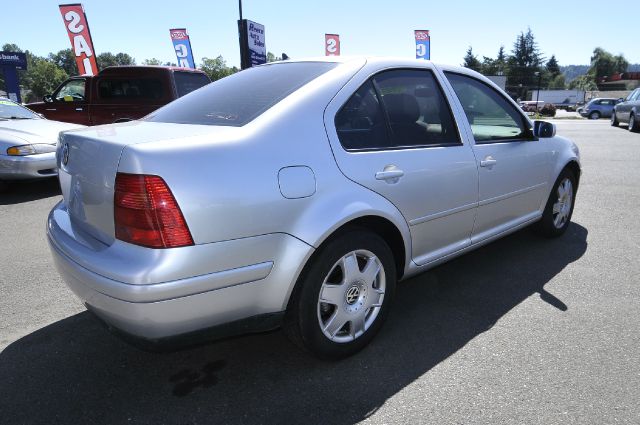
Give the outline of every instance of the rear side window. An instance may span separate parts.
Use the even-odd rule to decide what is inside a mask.
[[[98,90],[99,98],[105,100],[117,101],[140,100],[158,100],[164,97],[164,92],[162,82],[158,79],[140,78],[142,79],[113,79],[103,78],[98,83]]]
[[[343,147],[347,150],[400,149],[402,148],[461,145],[452,114],[443,94],[431,71],[423,70],[394,70],[380,73],[375,76],[356,91],[336,115],[335,122],[337,133]]]
[[[251,68],[221,79],[183,97],[176,100],[146,117],[146,121],[159,122],[229,126],[243,126],[251,121],[292,93],[311,81],[335,67],[337,63],[321,62],[293,62],[291,63],[281,63]]]
[[[448,72],[445,73],[461,103],[470,125],[476,143],[505,142],[503,141],[530,139],[531,131],[526,127],[524,118],[514,105],[507,101],[505,97],[488,85],[472,77],[454,73]]]
[[[174,79],[178,97],[181,97],[206,85],[210,83],[210,79],[205,75],[200,73],[188,72],[174,71]]]
[[[388,148],[391,144],[386,121],[378,97],[371,81],[366,81],[351,97],[336,115],[335,124],[339,139],[343,147],[348,150],[379,149]]]

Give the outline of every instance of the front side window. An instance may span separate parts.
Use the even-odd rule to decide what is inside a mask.
[[[445,73],[461,103],[470,125],[476,143],[488,143],[515,140],[530,140],[532,132],[521,113],[501,94],[488,85],[472,77],[450,72]]]
[[[117,101],[120,100],[160,100],[163,96],[163,87],[162,82],[158,79],[151,79],[147,78],[139,79],[103,78],[98,83],[98,92],[100,99]]]
[[[399,149],[403,148],[457,145],[461,144],[450,109],[440,88],[431,71],[423,70],[394,70],[380,73],[368,81],[356,91],[336,115],[335,124],[339,139],[344,148],[348,150],[379,149]]]
[[[55,100],[63,102],[83,102],[85,99],[85,79],[75,79],[69,81],[61,87],[55,95]]]

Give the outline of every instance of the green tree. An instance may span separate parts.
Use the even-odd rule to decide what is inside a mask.
[[[23,52],[16,44],[10,43],[5,43],[2,48],[2,51],[11,52],[17,52],[19,53]]]
[[[526,98],[526,93],[528,89],[536,88],[538,84],[538,79],[537,72],[542,72],[541,66],[543,61],[543,58],[531,29],[529,28],[526,33],[521,32],[514,43],[512,53],[508,60],[507,85],[508,91],[515,97]]]
[[[592,76],[586,74],[577,77],[570,82],[569,87],[570,89],[588,91],[593,90],[597,90],[597,86]]]
[[[229,68],[226,64],[226,62],[220,54],[217,58],[210,58],[204,57],[201,64],[200,69],[207,74],[212,81],[215,81],[237,72],[237,68]]]
[[[546,65],[546,70],[548,71],[552,78],[556,78],[557,76],[561,74],[560,68],[556,58],[553,54]]]
[[[271,52],[268,52],[267,55],[267,62],[281,61],[282,59],[282,58],[277,56]]]
[[[564,75],[560,74],[559,74],[549,80],[548,88],[551,89],[564,89],[566,88],[566,84]]]
[[[78,70],[75,56],[72,50],[70,48],[61,50],[56,53],[50,53],[48,57],[50,61],[63,70],[69,75],[78,75]]]
[[[150,58],[152,59],[145,59],[142,63],[142,65],[148,65],[157,66],[162,65],[162,62],[159,60],[155,58]]]
[[[481,71],[482,65],[481,63],[473,53],[472,47],[470,45],[469,47],[464,58],[464,61],[462,65],[463,66],[467,68],[471,69],[475,71]]]
[[[502,75],[506,74],[507,70],[508,62],[508,58],[507,58],[504,50],[504,46],[500,46],[498,54],[495,61],[494,60],[494,64],[496,68],[496,75]]]
[[[136,63],[134,59],[129,55],[125,53],[118,53],[114,55],[110,52],[105,52],[98,55],[96,59],[98,64],[99,69],[103,69],[110,66],[116,66],[135,65]]]
[[[612,76],[613,74],[625,72],[630,65],[623,55],[619,55],[615,56],[599,47],[595,49],[591,58],[591,66],[588,73],[596,81],[600,78],[607,76]]]
[[[46,94],[50,93],[61,83],[68,78],[68,74],[53,62],[47,59],[41,58],[37,58],[29,69],[29,86],[30,92],[28,102],[39,100]]]

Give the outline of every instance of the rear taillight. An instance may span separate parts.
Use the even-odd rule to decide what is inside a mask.
[[[115,235],[117,239],[137,245],[154,248],[172,248],[193,245],[193,239],[180,209],[173,195],[164,180],[160,176],[117,173],[115,183],[114,209],[115,229]]]

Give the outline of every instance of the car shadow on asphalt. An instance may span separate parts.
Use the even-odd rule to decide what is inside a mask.
[[[0,411],[6,423],[316,423],[351,424],[367,418],[390,398],[494,325],[501,317],[531,296],[563,312],[571,308],[543,287],[568,265],[581,257],[587,249],[587,229],[573,222],[564,237],[552,240],[539,238],[526,229],[400,284],[392,313],[383,329],[370,346],[354,357],[335,363],[319,361],[291,345],[281,331],[234,338],[174,353],[147,353],[132,347],[112,335],[87,311],[47,326],[10,344],[0,355]]]
[[[53,177],[35,180],[15,181],[0,182],[4,187],[0,187],[0,205],[9,205],[23,203],[56,196],[61,194],[59,183],[57,177]]]

